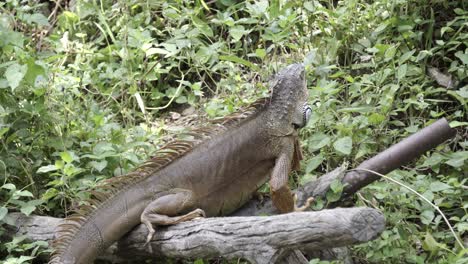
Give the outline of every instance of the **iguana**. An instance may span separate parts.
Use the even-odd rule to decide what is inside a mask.
[[[196,130],[192,135],[192,140],[180,140],[170,143],[161,149],[154,158],[145,163],[132,173],[107,180],[100,191],[92,191],[91,205],[82,207],[62,224],[53,245],[54,250],[49,263],[82,264],[92,263],[99,254],[133,228],[142,222],[149,230],[147,239],[149,243],[155,231],[153,225],[170,225],[200,217],[226,215],[241,207],[269,178],[271,194],[274,205],[282,212],[299,211],[305,209],[296,207],[295,200],[288,186],[288,175],[292,169],[297,169],[301,158],[297,130],[307,123],[311,110],[307,103],[308,95],[305,77],[305,70],[303,64],[292,64],[278,73],[273,84],[271,97],[265,99],[251,107],[249,111],[225,119],[208,128]]]

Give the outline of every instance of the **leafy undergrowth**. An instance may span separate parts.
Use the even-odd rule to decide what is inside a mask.
[[[60,1],[9,0],[0,4],[0,222],[8,223],[8,213],[16,211],[61,217],[86,197],[86,191],[105,178],[126,173],[146,159],[167,137],[181,129],[167,121],[169,113],[178,112],[185,116],[195,110],[211,117],[223,116],[267,94],[269,76],[289,63],[303,62],[307,65],[311,104],[314,110],[310,124],[301,132],[306,156],[299,176],[300,182],[311,180],[347,161],[354,167],[364,160],[442,117],[446,117],[459,132],[456,137],[389,176],[409,185],[442,210],[461,239],[467,241],[468,220],[467,145],[468,10],[465,1],[378,0],[374,1],[261,1],[239,2],[230,0],[214,1],[144,1],[140,0]],[[377,240],[351,248],[355,263],[466,263],[465,254],[438,213],[429,205],[403,187],[383,180],[365,188],[355,197],[358,204],[377,208],[385,212],[387,228]],[[19,236],[11,241],[1,241],[0,248],[3,263],[26,263],[48,248],[44,242],[28,243]]]

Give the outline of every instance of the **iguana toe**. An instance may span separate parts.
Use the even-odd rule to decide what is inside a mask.
[[[146,241],[144,245],[144,247],[146,247],[152,239],[155,233],[155,231],[152,224],[148,221],[148,222],[145,221],[144,223],[148,229],[148,233]]]
[[[195,210],[195,214],[196,213],[200,215],[197,217],[204,218],[206,217],[205,211],[204,213],[204,210],[201,209],[199,208]]]
[[[294,211],[297,212],[302,212],[308,209],[311,205],[314,200],[314,197],[308,197],[304,205],[300,207],[297,207],[297,194],[294,194]]]

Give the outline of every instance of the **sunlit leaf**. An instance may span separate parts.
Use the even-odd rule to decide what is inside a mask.
[[[346,155],[347,155],[351,154],[352,148],[352,138],[350,137],[344,137],[337,140],[333,143],[333,147],[340,153]]]
[[[8,183],[6,185],[5,183],[2,187],[1,185],[1,188],[11,190],[16,190],[16,186],[14,184]]]
[[[320,154],[310,159],[307,164],[306,169],[306,173],[309,173],[316,169],[319,165],[323,162],[324,158],[322,154]]]
[[[450,189],[452,188],[451,186],[445,183],[439,181],[435,181],[431,183],[430,186],[431,191],[436,192],[437,192]]]
[[[8,211],[9,210],[5,207],[0,207],[0,221],[7,215]]]
[[[420,216],[421,220],[422,223],[427,225],[431,223],[435,215],[433,210],[426,210],[422,212]]]
[[[21,65],[17,63],[13,63],[15,64],[10,65],[5,72],[5,76],[12,90],[16,89],[17,88],[24,77],[27,71],[27,65]]]

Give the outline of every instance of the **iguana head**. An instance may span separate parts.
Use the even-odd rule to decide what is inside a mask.
[[[312,110],[308,104],[308,91],[306,86],[305,69],[303,64],[292,64],[282,70],[277,74],[272,89],[273,89],[270,107],[268,107],[272,117],[269,123],[275,127],[275,130],[279,130],[283,133],[291,133],[291,130],[304,127],[308,121]]]

